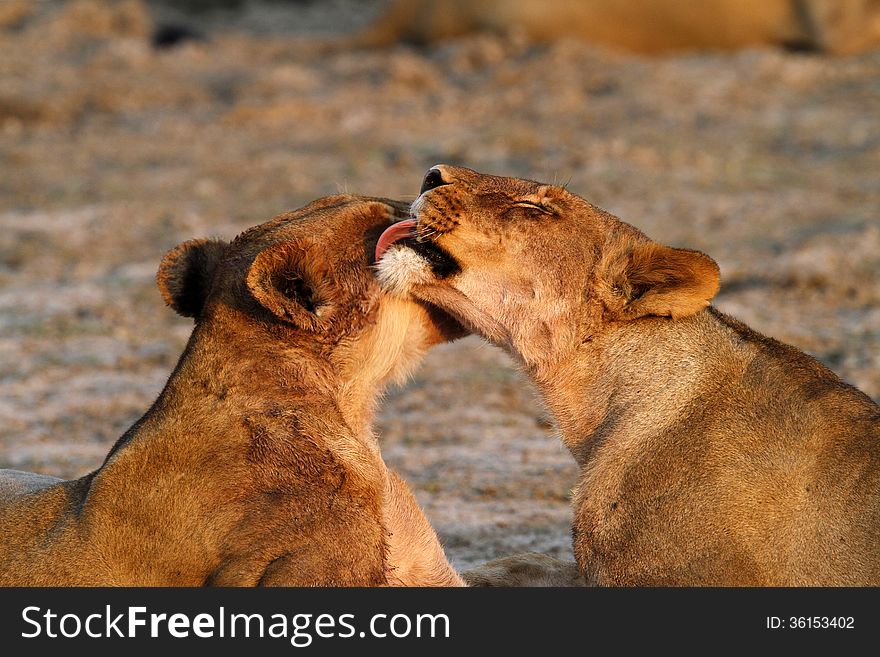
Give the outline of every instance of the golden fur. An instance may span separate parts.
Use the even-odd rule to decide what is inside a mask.
[[[880,407],[805,353],[760,335],[708,305],[720,285],[717,265],[703,253],[659,245],[631,226],[559,187],[523,180],[483,175],[461,167],[437,166],[426,179],[426,189],[413,205],[421,243],[391,246],[380,262],[380,277],[388,287],[441,308],[518,358],[555,416],[561,437],[582,469],[573,497],[573,545],[576,559],[587,582],[602,585],[880,585]],[[450,258],[439,271],[424,254],[427,248],[440,249]]]
[[[371,255],[379,233],[402,206],[392,201],[341,196],[326,198],[246,231],[230,243],[197,239],[178,246],[164,258],[157,277],[165,301],[181,314],[195,318],[195,329],[167,385],[150,410],[117,442],[100,469],[74,482],[5,470],[0,478],[0,585],[459,585],[463,583],[447,561],[433,531],[404,482],[386,468],[371,428],[375,400],[385,381],[403,376],[428,346],[456,334],[455,325],[418,305],[382,294],[371,273]]]
[[[689,49],[730,49],[763,45],[802,48],[838,54],[863,52],[880,46],[880,2],[874,0],[680,0],[393,0],[383,15],[370,27],[354,37],[353,45],[373,47],[389,45],[400,40],[427,43],[459,36],[476,30],[521,31],[539,42],[565,37],[575,37],[621,50],[650,53]]]

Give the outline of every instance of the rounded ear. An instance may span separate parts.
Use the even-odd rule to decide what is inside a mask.
[[[246,280],[247,286],[254,298],[265,308],[279,318],[305,329],[316,330],[327,324],[335,308],[332,291],[333,287],[331,272],[313,257],[311,263],[307,260],[303,246],[294,242],[283,242],[266,248],[258,254],[249,269]]]
[[[216,267],[226,252],[227,243],[220,240],[196,239],[180,244],[165,255],[157,272],[157,283],[165,303],[181,315],[187,317],[197,317],[203,309]]]
[[[650,315],[677,318],[693,315],[709,305],[719,288],[720,274],[717,262],[699,251],[669,247],[655,242],[625,240],[623,244],[618,243],[608,249],[600,265],[600,274],[606,307],[615,319],[628,320]]]

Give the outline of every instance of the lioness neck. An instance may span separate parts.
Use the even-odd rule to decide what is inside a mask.
[[[393,300],[380,308],[375,321],[365,332],[330,345],[311,344],[290,346],[283,336],[261,326],[252,326],[222,312],[215,315],[209,329],[197,326],[178,365],[152,408],[117,445],[111,455],[127,444],[146,439],[167,443],[189,440],[190,429],[197,434],[200,450],[228,449],[242,430],[242,419],[282,417],[292,412],[301,417],[311,409],[325,419],[334,417],[358,438],[369,438],[368,445],[372,447],[371,424],[377,399],[388,381],[401,378],[421,359],[426,347],[425,328],[417,311],[406,312],[414,306],[401,301],[403,308],[391,308]],[[181,431],[180,416],[185,418],[188,430]],[[170,413],[171,407],[187,409],[185,413]]]
[[[584,465],[599,445],[613,435],[626,435],[628,440],[646,439],[661,433],[700,397],[716,392],[724,383],[744,370],[753,354],[752,348],[746,343],[737,343],[722,331],[710,311],[703,311],[695,316],[677,320],[655,317],[613,324],[605,332],[574,348],[564,357],[549,356],[550,368],[537,363],[529,369],[549,408],[556,418],[562,439],[580,465]],[[726,371],[718,371],[719,363],[723,363]]]
[[[402,381],[421,360],[432,339],[430,326],[426,322],[425,311],[412,303],[389,295],[380,305],[375,320],[364,334],[354,339],[343,341],[331,356],[337,385],[334,396],[342,413],[349,425],[372,439],[372,424],[378,400],[389,383]]]

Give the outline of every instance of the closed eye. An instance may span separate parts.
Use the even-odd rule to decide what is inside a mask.
[[[520,201],[513,204],[513,207],[523,208],[531,210],[535,210],[547,215],[553,215],[554,213],[551,209],[538,204],[533,203],[526,201]]]

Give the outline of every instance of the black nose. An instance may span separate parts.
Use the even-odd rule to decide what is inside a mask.
[[[420,190],[420,194],[440,186],[449,184],[443,180],[441,172],[437,169],[432,168],[426,174]]]

